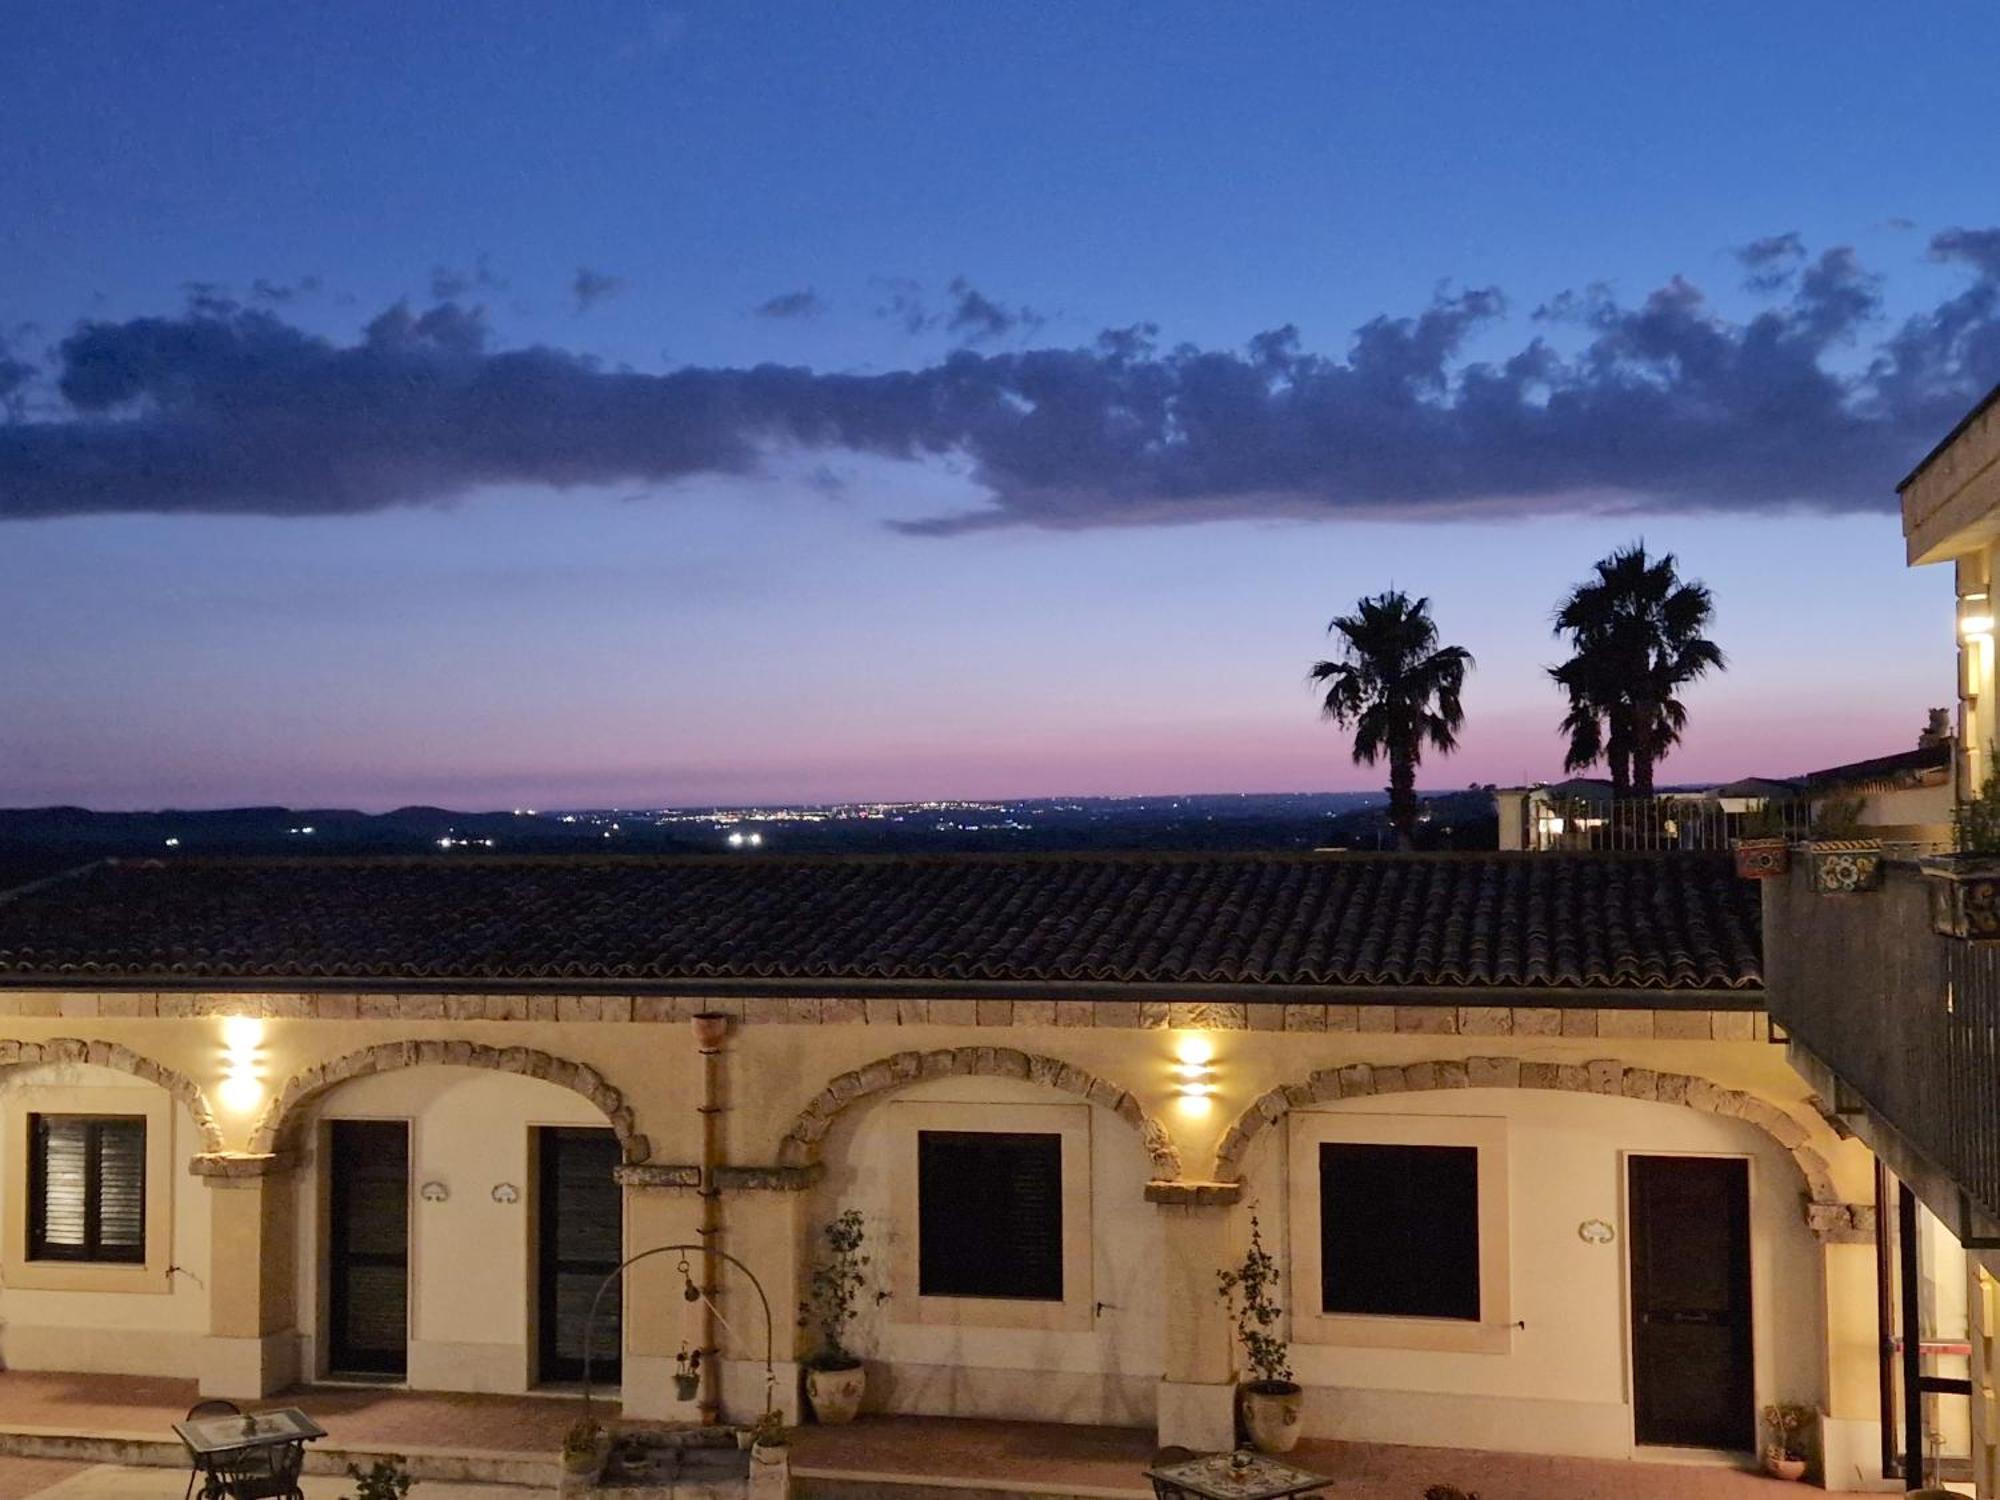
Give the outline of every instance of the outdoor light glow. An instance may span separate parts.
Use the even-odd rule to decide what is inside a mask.
[[[1175,1049],[1176,1060],[1171,1070],[1175,1076],[1174,1090],[1179,1111],[1190,1116],[1206,1115],[1213,1107],[1213,1097],[1218,1092],[1215,1080],[1214,1045],[1208,1036],[1196,1033],[1179,1037]]]
[[[1995,619],[1990,613],[1964,616],[1960,623],[1960,633],[1968,639],[1990,637],[1994,630]]]
[[[263,1098],[261,1049],[264,1033],[264,1023],[256,1018],[238,1015],[224,1018],[222,1028],[224,1057],[223,1064],[223,1079],[218,1089],[218,1099],[225,1108],[240,1113],[253,1109]]]

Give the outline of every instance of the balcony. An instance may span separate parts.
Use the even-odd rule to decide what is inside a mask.
[[[2000,946],[1939,937],[1931,927],[1929,880],[1912,861],[1890,860],[1879,890],[1837,895],[1816,894],[1804,859],[1795,853],[1789,875],[1763,883],[1765,973],[1773,1028],[1783,1027],[1799,1070],[1819,1082],[1826,1105],[1853,1121],[1856,1130],[1964,1241],[1992,1237],[2000,1220]]]

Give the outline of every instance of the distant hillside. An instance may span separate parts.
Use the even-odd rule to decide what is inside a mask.
[[[1380,793],[1281,793],[1138,798],[1070,798],[743,808],[470,812],[420,805],[374,815],[350,809],[255,807],[197,811],[101,812],[75,807],[0,810],[0,889],[96,858],[137,856],[411,854],[450,858],[464,851],[542,854],[855,853],[929,853],[984,851],[1309,849],[1317,847],[1387,847],[1391,842]],[[1492,848],[1495,830],[1490,794],[1478,789],[1429,796],[1418,842],[1421,847]]]

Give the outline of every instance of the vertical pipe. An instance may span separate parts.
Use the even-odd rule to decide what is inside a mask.
[[[1898,1184],[1898,1223],[1901,1315],[1904,1449],[1903,1478],[1906,1489],[1922,1488],[1924,1480],[1925,1433],[1922,1376],[1920,1282],[1917,1199],[1907,1185]]]
[[[1877,1359],[1879,1399],[1878,1403],[1882,1478],[1887,1479],[1899,1477],[1896,1436],[1895,1319],[1891,1249],[1891,1227],[1888,1214],[1889,1196],[1889,1175],[1885,1165],[1878,1157],[1874,1167],[1875,1234],[1874,1238],[1878,1341]]]
[[[728,1030],[725,1016],[701,1015],[693,1018],[693,1029],[701,1061],[701,1166],[700,1209],[697,1237],[703,1247],[701,1277],[703,1296],[699,1317],[699,1346],[704,1353],[698,1400],[699,1419],[703,1425],[715,1425],[720,1415],[720,1355],[713,1301],[718,1295],[718,1266],[715,1241],[721,1230],[720,1201],[717,1173],[722,1157],[721,1117],[722,1045]]]

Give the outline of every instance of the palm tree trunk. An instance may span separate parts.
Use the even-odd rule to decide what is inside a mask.
[[[1398,850],[1408,850],[1411,846],[1418,805],[1414,789],[1415,757],[1406,750],[1392,750],[1390,755],[1389,818],[1396,833]]]

